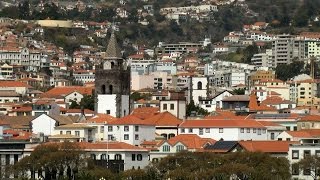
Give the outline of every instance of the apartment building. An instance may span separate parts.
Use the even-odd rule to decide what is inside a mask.
[[[280,64],[290,64],[294,58],[303,59],[305,58],[305,42],[304,38],[299,37],[295,37],[291,35],[285,34],[281,35],[279,35],[275,37],[275,38],[272,42],[272,66],[275,67]]]

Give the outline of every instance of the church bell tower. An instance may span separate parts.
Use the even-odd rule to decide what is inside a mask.
[[[106,53],[106,57],[96,66],[95,79],[95,96],[96,94],[95,111],[98,113],[109,114],[112,116],[119,118],[128,115],[130,112],[130,79],[130,68],[127,63],[122,57],[121,52],[118,46],[116,38],[114,32],[112,32],[107,48]]]

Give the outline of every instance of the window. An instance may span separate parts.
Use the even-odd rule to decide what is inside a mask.
[[[127,132],[129,131],[129,126],[124,126],[124,131]]]
[[[219,133],[223,133],[223,128],[219,128]]]
[[[137,134],[135,134],[135,140],[139,140],[139,135]]]
[[[261,130],[262,129],[258,128],[258,135],[261,135]]]
[[[174,110],[174,104],[170,104],[170,110]]]
[[[115,160],[121,160],[122,158],[121,154],[116,154],[115,156]]]
[[[101,160],[106,160],[107,158],[106,159],[106,154],[101,154]]]
[[[202,90],[202,82],[200,80],[197,84],[197,88],[198,90]]]
[[[110,114],[110,110],[106,110],[106,114]]]
[[[164,145],[163,148],[163,152],[170,152],[170,146],[168,145]]]
[[[203,128],[199,128],[199,135],[203,135]]]
[[[302,127],[305,127],[305,123],[302,123]]]
[[[247,128],[247,133],[250,133],[250,128]]]
[[[66,134],[71,135],[71,131],[66,131]]]
[[[292,159],[299,159],[299,150],[292,150]]]
[[[112,132],[113,130],[113,126],[108,126],[108,132]]]
[[[60,134],[63,134],[63,131],[60,131]]]
[[[108,140],[112,141],[113,139],[113,135],[108,135]]]
[[[100,133],[104,133],[104,126],[100,126]]]
[[[191,128],[189,128],[189,133],[193,133],[193,129]]]
[[[138,132],[139,130],[139,126],[135,126],[135,132]]]
[[[304,150],[304,158],[305,158],[311,155],[311,151],[309,150]]]
[[[286,141],[290,141],[291,139],[290,138],[286,138]]]
[[[310,168],[306,168],[303,170],[303,174],[306,175],[311,175],[311,169]]]
[[[132,154],[132,161],[135,161],[136,159],[136,154]]]
[[[315,156],[318,157],[320,157],[320,150],[316,150],[315,152]]]
[[[80,135],[80,131],[75,131],[75,135],[79,137]]]
[[[206,128],[205,132],[208,133],[210,133],[210,128]]]
[[[163,110],[167,110],[167,104],[163,104]]]
[[[291,168],[292,174],[293,175],[299,175],[299,165],[297,164],[292,164],[292,170]]]
[[[244,128],[241,128],[240,131],[242,133],[244,133]]]
[[[129,140],[129,135],[128,134],[124,134],[124,140]]]
[[[137,161],[142,161],[142,156],[143,155],[139,154],[137,156]]]
[[[91,159],[96,160],[96,155],[94,154],[92,154],[90,155]]]
[[[185,128],[181,128],[180,132],[183,133],[185,133]]]
[[[180,151],[184,150],[184,146],[182,145],[177,145],[176,148],[176,152],[180,152]]]
[[[271,133],[271,140],[274,140],[275,138],[275,134],[273,133]]]
[[[253,133],[256,133],[256,128],[253,128]]]

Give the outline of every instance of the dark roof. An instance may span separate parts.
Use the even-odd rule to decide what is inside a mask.
[[[235,148],[238,144],[238,141],[225,141],[219,140],[221,141],[216,141],[214,144],[206,146],[205,149],[206,150],[211,150],[221,152],[228,152]]]
[[[222,100],[223,101],[229,101],[233,102],[231,101],[235,102],[244,101],[248,102],[250,101],[250,97],[247,95],[232,95],[234,96],[227,97]]]
[[[109,59],[122,59],[121,51],[120,50],[118,46],[116,38],[114,32],[112,32],[107,48],[106,53],[106,58]]]

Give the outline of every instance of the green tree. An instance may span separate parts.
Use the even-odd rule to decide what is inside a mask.
[[[239,89],[234,89],[232,92],[236,95],[244,95],[245,93],[245,88],[237,88]]]
[[[300,74],[303,72],[304,64],[304,62],[300,61],[293,61],[293,63],[289,64],[281,64],[276,67],[275,71],[277,78],[281,80],[286,81],[291,78]]]
[[[200,107],[195,105],[193,100],[191,100],[191,102],[187,105],[186,110],[187,117],[188,116],[192,115],[192,113],[196,113],[196,115],[208,115],[209,113],[208,111]]]
[[[80,104],[79,106],[84,108],[85,109],[86,109],[94,110],[94,95],[83,95],[85,96],[81,99]]]
[[[292,166],[295,166],[299,168],[297,170],[305,171],[309,171],[310,173],[310,177],[311,175],[313,179],[316,180],[320,178],[319,174],[320,172],[320,157],[318,156],[312,155],[314,156],[307,156],[303,159],[302,159],[297,163]]]

